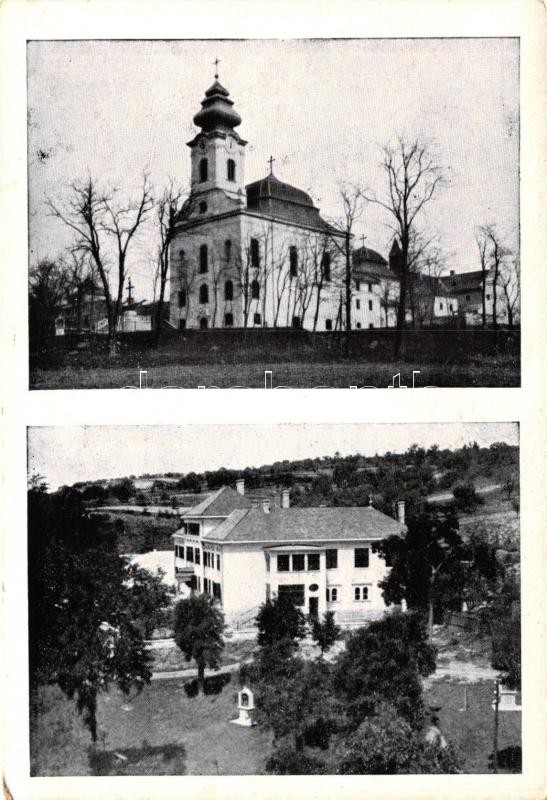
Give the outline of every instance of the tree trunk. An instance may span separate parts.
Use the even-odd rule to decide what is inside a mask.
[[[205,663],[198,663],[198,681],[199,691],[204,694],[205,678]]]
[[[346,332],[346,355],[350,355],[350,343],[351,321],[351,243],[349,230],[346,231],[345,251],[346,261],[345,288]]]
[[[432,643],[433,635],[434,606],[432,598],[431,600],[430,598],[428,606],[428,640],[430,644]]]
[[[482,327],[486,328],[487,317],[486,312],[486,273],[483,268],[482,273]]]

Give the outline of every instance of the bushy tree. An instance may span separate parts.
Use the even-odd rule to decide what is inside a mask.
[[[313,618],[311,623],[312,629],[312,635],[314,640],[320,648],[322,655],[333,646],[336,641],[340,638],[341,632],[340,627],[336,625],[334,611],[328,611],[324,614],[322,622],[319,618]]]
[[[346,648],[339,656],[335,664],[334,677],[334,688],[354,724],[358,724],[367,716],[374,714],[378,703],[387,701],[395,707],[398,714],[406,719],[412,727],[418,728],[422,725],[424,712],[422,694],[421,678],[431,674],[435,668],[435,649],[426,641],[426,632],[420,615],[410,612],[406,614],[397,612],[386,614],[383,618],[355,631],[347,640]]]
[[[400,604],[404,599],[410,609],[427,613],[429,635],[431,640],[435,610],[440,611],[461,606],[465,576],[464,562],[467,558],[467,551],[459,534],[457,518],[450,512],[428,511],[409,521],[405,536],[392,536],[374,545],[373,549],[380,553],[391,567],[388,574],[380,583],[386,605]]]
[[[306,620],[301,610],[294,605],[290,599],[282,595],[267,601],[260,607],[256,620],[258,630],[257,641],[261,647],[268,646],[282,640],[289,640],[295,647],[298,640],[304,638],[306,631]]]
[[[57,684],[70,699],[74,698],[94,741],[97,737],[96,711],[98,693],[107,691],[113,683],[126,694],[133,690],[139,691],[150,679],[149,657],[142,635],[142,628],[150,614],[153,601],[147,598],[143,605],[143,580],[149,592],[153,586],[156,598],[164,595],[153,576],[143,576],[130,568],[126,560],[118,556],[115,533],[101,518],[86,514],[80,494],[72,488],[52,495],[37,487],[28,494],[28,538],[29,548],[28,571],[29,601],[29,671],[31,694],[42,684]]]
[[[476,510],[479,505],[484,504],[482,498],[478,495],[472,482],[467,482],[456,485],[453,489],[453,494],[456,506],[460,510],[466,512],[472,512]]]
[[[279,775],[310,775],[327,774],[328,771],[324,761],[317,757],[301,750],[297,750],[288,744],[282,744],[278,746],[275,746],[273,751],[266,763],[266,772],[270,774]]]
[[[381,703],[376,709],[374,715],[365,718],[358,728],[339,744],[337,750],[338,772],[342,774],[436,774],[459,772],[458,764],[452,748],[442,746],[439,741],[429,744],[425,740],[423,732],[412,727],[406,719],[400,716],[392,705]]]
[[[214,599],[207,595],[203,594],[180,600],[175,607],[174,616],[174,636],[175,642],[185,655],[186,662],[195,659],[198,669],[198,681],[199,687],[203,692],[205,677],[205,666],[215,670],[219,666],[221,653],[224,647],[224,642],[222,635],[224,628],[224,616]]]

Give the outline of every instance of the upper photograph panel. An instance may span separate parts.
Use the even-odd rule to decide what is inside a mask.
[[[28,47],[29,342],[30,389],[174,388],[287,386],[292,388],[520,386],[519,106],[519,41],[511,38],[467,39],[104,41],[30,41]]]

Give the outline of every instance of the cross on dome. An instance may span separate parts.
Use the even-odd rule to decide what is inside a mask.
[[[218,79],[219,78],[218,69],[218,64],[221,63],[217,56],[213,63],[215,66],[215,76],[214,74],[215,79]]]
[[[268,161],[270,168],[270,175],[273,175],[273,163],[274,163],[276,159],[273,158],[273,156],[269,156],[271,157],[268,160]]]

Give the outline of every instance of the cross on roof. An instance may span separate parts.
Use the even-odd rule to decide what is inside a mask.
[[[215,79],[218,79],[219,76],[218,71],[218,64],[221,63],[217,56],[214,61],[215,69]]]
[[[272,155],[270,157],[268,160],[268,162],[270,166],[270,174],[273,175],[273,164],[275,161],[275,160]]]
[[[363,234],[361,237],[362,242],[362,246],[364,249],[365,245],[365,240],[368,238]]]

